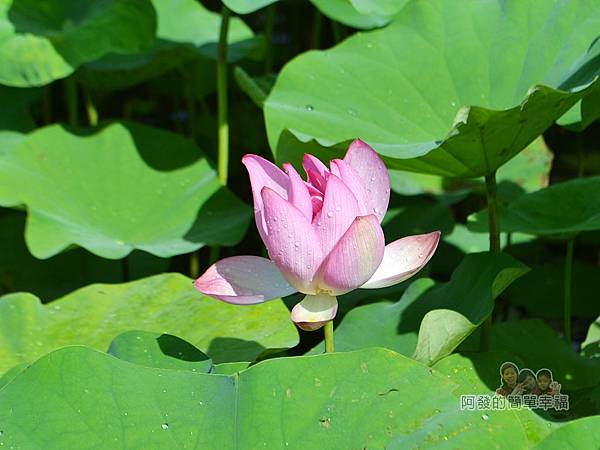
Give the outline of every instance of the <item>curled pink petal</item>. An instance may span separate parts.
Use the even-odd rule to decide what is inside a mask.
[[[289,285],[273,262],[265,258],[254,256],[237,256],[223,259],[209,267],[203,275],[196,280],[195,287],[204,294],[232,304],[255,304],[289,295],[297,291]]]
[[[268,234],[265,242],[270,258],[277,266],[287,281],[299,291],[308,294],[315,294],[314,275],[323,258],[321,248],[318,237],[310,222],[296,207],[266,186],[262,192],[265,218]]]
[[[292,321],[300,328],[306,331],[313,331],[320,328],[335,317],[338,306],[336,297],[324,294],[317,295],[307,295],[300,303],[296,304],[292,310],[291,315]]]
[[[354,220],[361,213],[356,199],[350,189],[336,176],[330,173],[328,180],[322,207],[320,212],[313,221],[313,225],[320,242],[324,257],[332,250],[342,236],[348,229]]]
[[[287,199],[287,192],[289,184],[289,179],[287,175],[275,165],[267,160],[257,155],[251,154],[247,154],[242,158],[242,162],[245,166],[249,174],[252,190],[256,224],[260,235],[264,243],[267,232],[263,214],[264,210],[261,194],[263,187],[268,187]]]
[[[317,158],[309,154],[305,154],[303,158],[303,166],[307,174],[308,179],[311,185],[323,193],[325,191],[325,187],[329,173],[327,167]]]
[[[384,250],[385,244],[383,231],[376,216],[372,215],[357,217],[326,258],[320,268],[317,276],[319,288],[335,295],[340,295],[351,291],[361,286],[370,278],[380,265],[384,256]]]
[[[287,195],[288,201],[304,214],[308,221],[312,221],[313,215],[313,208],[310,194],[306,183],[302,180],[300,176],[291,164],[287,163],[283,165],[289,177],[289,182]]]
[[[423,268],[433,255],[438,245],[441,233],[438,231],[427,234],[417,235],[405,237],[388,244],[385,248],[383,259],[380,265],[368,281],[361,286],[361,288],[379,288],[391,286],[401,282],[411,277]]]
[[[386,166],[378,155],[369,145],[358,139],[350,145],[346,154],[343,160],[350,166],[362,182],[366,192],[365,207],[376,215],[381,222],[388,208],[390,193],[390,178]]]

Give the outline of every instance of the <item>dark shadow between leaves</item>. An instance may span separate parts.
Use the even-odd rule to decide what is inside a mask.
[[[229,246],[237,244],[242,238],[246,232],[252,216],[251,208],[236,197],[229,189],[222,187],[211,196],[202,206],[198,212],[194,222],[184,236],[185,240],[195,243],[203,243],[207,245],[222,245]]]
[[[212,360],[216,364],[228,362],[249,361],[254,361],[268,349],[255,341],[246,340],[232,337],[216,337],[210,342],[207,353]]]
[[[191,344],[184,340],[175,336],[168,334],[162,334],[156,338],[156,340],[160,349],[165,356],[188,362],[197,362],[209,360],[209,357]]]

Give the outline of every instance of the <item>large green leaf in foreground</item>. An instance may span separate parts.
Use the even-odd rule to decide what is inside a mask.
[[[92,2],[76,0],[0,0],[0,83],[12,86],[40,86],[69,75],[81,64],[92,61],[109,53],[127,54],[134,53],[149,47],[154,37],[156,22],[155,12],[150,0],[107,0],[99,2]]]
[[[600,27],[600,2],[528,0],[518,2],[430,0],[412,2],[406,5],[390,25],[382,30],[357,34],[330,50],[308,52],[291,61],[282,71],[265,104],[265,117],[270,145],[276,156],[283,151],[286,129],[303,142],[315,139],[322,145],[329,146],[359,137],[373,146],[393,168],[448,176],[477,177],[490,173],[516,155],[578,101],[599,91],[600,81],[583,88],[594,79],[598,69],[587,71],[584,78],[574,77]],[[592,119],[597,110],[581,109],[594,115],[583,119]]]
[[[538,235],[546,235],[561,234],[570,235],[585,231],[600,230],[600,176],[586,178],[577,179],[555,184],[541,190],[521,196],[500,211],[500,230],[507,232],[520,232]],[[482,232],[487,229],[487,209],[469,217],[468,225],[471,230]]]
[[[211,357],[214,362],[233,361],[252,361],[267,349],[291,348],[298,343],[298,334],[289,317],[289,311],[280,300],[258,305],[242,307],[228,304],[203,296],[193,288],[192,280],[179,274],[164,274],[133,282],[113,285],[95,284],[76,291],[49,304],[42,305],[36,296],[25,293],[10,294],[0,297],[0,374],[22,362],[32,362],[55,349],[68,345],[82,344],[105,351],[116,336],[130,330],[138,330],[173,334],[186,340]]]
[[[190,252],[208,244],[233,245],[242,238],[250,219],[250,209],[225,188],[221,188],[215,172],[193,143],[179,135],[135,124],[114,123],[89,134],[78,134],[56,125],[36,130],[13,149],[0,156],[0,206],[26,205],[29,213],[26,231],[26,240],[31,253],[38,258],[49,258],[72,244],[77,244],[102,257],[117,259],[125,256],[135,248],[163,257]]]
[[[451,353],[459,344],[474,331],[493,310],[495,298],[513,281],[527,271],[526,267],[506,254],[495,255],[482,253],[467,255],[458,267],[449,282],[437,285],[430,279],[420,279],[412,283],[397,303],[375,303],[359,307],[349,312],[335,331],[335,340],[336,350],[345,351],[374,346],[383,346],[408,356],[414,355],[422,361],[430,364]]]
[[[327,448],[460,448],[527,448],[539,441],[555,427],[538,425],[541,421],[527,411],[520,414],[510,411],[459,411],[459,399],[453,392],[458,386],[444,376],[409,359],[383,348],[308,357],[280,358],[264,361],[234,376],[214,375],[138,366],[83,347],[70,347],[52,353],[22,372],[0,391],[0,421],[3,433],[0,438],[6,447],[37,449],[127,448],[192,449],[322,448],[325,441]]]

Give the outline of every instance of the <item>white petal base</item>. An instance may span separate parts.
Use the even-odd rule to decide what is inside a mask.
[[[313,331],[323,327],[326,323],[334,318],[337,312],[338,305],[336,296],[324,294],[308,295],[299,303],[294,306],[291,315],[292,321],[300,328],[306,331]]]

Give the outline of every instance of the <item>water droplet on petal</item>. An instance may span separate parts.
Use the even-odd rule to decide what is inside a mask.
[[[310,270],[311,268],[311,266],[309,265],[307,265],[307,269]]]
[[[341,209],[341,208],[339,205],[335,207],[335,209],[336,211],[340,211]]]
[[[379,214],[380,212],[379,208],[377,207],[376,207],[372,210],[376,213],[374,214]]]
[[[327,213],[327,217],[332,218],[334,214],[333,213],[332,211],[328,211]]]
[[[273,221],[277,222],[278,220],[278,218],[277,217],[273,217]]]
[[[293,236],[293,234],[292,233],[288,233],[288,238],[292,238]]]
[[[372,181],[375,181],[376,178],[373,176],[369,179]]]

